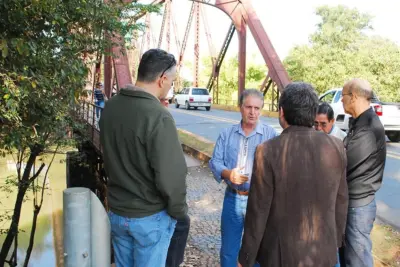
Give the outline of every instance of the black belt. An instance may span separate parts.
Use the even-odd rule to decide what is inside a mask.
[[[240,195],[248,196],[249,191],[242,191],[232,188],[228,185],[227,188],[229,191],[234,193]]]

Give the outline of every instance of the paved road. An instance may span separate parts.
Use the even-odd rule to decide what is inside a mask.
[[[387,142],[387,163],[385,169],[383,185],[377,194],[378,216],[381,220],[394,226],[400,230],[400,143],[395,143]],[[177,127],[186,130],[215,142],[219,134],[223,129],[228,127],[233,124],[238,123],[241,117],[239,112],[234,112],[211,109],[211,111],[205,111],[204,109],[192,110],[177,109],[171,105],[169,109],[175,119]],[[276,118],[266,118],[264,117],[260,120],[273,127],[280,133],[282,130]]]

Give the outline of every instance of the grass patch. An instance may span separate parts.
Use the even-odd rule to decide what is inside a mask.
[[[400,266],[400,233],[389,226],[384,225],[374,224],[374,227],[371,236],[373,244],[373,253],[375,257],[375,266]]]
[[[193,148],[210,156],[212,155],[214,147],[214,143],[202,137],[193,134],[184,130],[180,129],[178,129],[178,135],[181,142],[182,143]]]

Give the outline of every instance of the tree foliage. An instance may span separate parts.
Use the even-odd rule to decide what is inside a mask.
[[[143,26],[133,21],[133,15],[146,11],[158,11],[160,6],[149,6],[136,3],[126,4],[121,1],[109,1],[113,4],[106,4],[99,0],[72,0],[68,1],[54,0],[41,1],[37,0],[12,0],[0,2],[0,150],[1,154],[18,152],[17,169],[18,194],[9,230],[0,254],[0,265],[3,266],[13,241],[17,238],[19,218],[23,198],[27,190],[43,169],[42,164],[35,173],[31,171],[36,158],[51,147],[58,147],[68,144],[67,131],[77,126],[70,115],[75,101],[83,91],[86,84],[90,68],[111,45],[122,45],[122,42],[113,43],[103,36],[110,35],[123,36]],[[16,248],[13,254],[14,260],[8,262],[15,267],[16,261]],[[25,169],[20,168],[25,161]]]
[[[371,16],[343,6],[331,7],[323,6],[316,9],[316,13],[322,20],[317,26],[317,31],[310,36],[310,44],[297,46],[291,50],[284,63],[292,80],[300,80],[312,83],[320,93],[332,88],[343,86],[346,80],[357,77],[366,79],[370,82],[380,98],[385,101],[400,101],[400,48],[396,43],[378,36],[368,36],[368,30],[372,29]]]

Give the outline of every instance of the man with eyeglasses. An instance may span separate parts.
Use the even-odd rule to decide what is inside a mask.
[[[347,134],[343,131],[334,125],[335,121],[334,116],[334,112],[332,108],[328,103],[324,102],[319,105],[314,123],[314,128],[318,131],[322,131],[326,133],[336,137],[343,141]]]
[[[376,205],[375,196],[376,192],[380,189],[382,182],[386,158],[386,140],[384,128],[379,118],[371,107],[370,103],[373,96],[373,89],[367,81],[360,79],[352,79],[343,86],[342,101],[345,112],[353,117],[347,136],[344,140],[344,145],[346,149],[347,159],[347,180],[349,195],[349,204],[345,237],[344,255],[344,262],[342,259],[342,266],[358,266],[373,267],[372,244],[370,236],[376,216]]]
[[[104,166],[109,179],[107,196],[110,210],[109,215],[111,226],[111,234],[115,257],[116,267],[128,267],[139,266],[144,267],[165,266],[169,247],[178,220],[184,220],[187,216],[186,189],[186,180],[187,168],[173,117],[160,103],[160,99],[165,98],[176,76],[176,61],[174,56],[160,49],[152,49],[143,54],[139,66],[136,84],[123,89],[106,103],[100,121],[100,137],[103,150]]]

